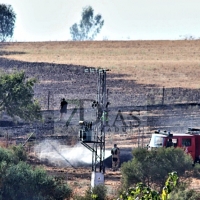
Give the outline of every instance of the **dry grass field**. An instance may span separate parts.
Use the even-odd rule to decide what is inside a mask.
[[[182,40],[178,41],[98,41],[76,42],[69,41],[63,42],[58,42],[0,43],[0,70],[12,71],[16,67],[28,67],[27,73],[38,77],[40,82],[36,89],[36,94],[42,102],[42,109],[46,109],[45,103],[48,90],[54,93],[57,102],[61,96],[57,90],[62,84],[62,94],[66,93],[71,98],[81,98],[90,97],[95,98],[94,90],[89,88],[96,88],[96,80],[87,80],[88,76],[84,78],[80,72],[85,67],[106,68],[111,70],[108,74],[108,83],[113,93],[110,98],[111,102],[115,100],[121,105],[125,105],[128,99],[134,99],[140,92],[145,91],[140,87],[169,88],[178,88],[191,91],[195,94],[200,87],[200,40]],[[79,169],[52,167],[37,163],[46,167],[47,171],[51,174],[64,176],[68,183],[73,187],[75,192],[82,194],[85,188],[90,185],[90,177],[91,173],[90,168],[79,168]],[[160,121],[160,114],[167,123],[175,123],[178,117],[182,119],[185,115],[185,120],[189,119],[190,115],[195,118],[199,112],[188,108],[184,110],[174,110],[175,120],[167,111],[159,114],[159,109],[152,111],[151,116],[155,115],[159,126],[161,126]],[[108,170],[105,175],[105,183],[109,188],[109,193],[111,196],[116,194],[120,181],[121,175],[119,171],[115,173]],[[118,134],[116,137],[121,147],[128,147],[132,146],[132,141]],[[192,188],[199,190],[200,181],[197,179],[193,179]],[[170,102],[170,96],[177,95],[173,91],[168,94],[166,101]],[[58,108],[59,104],[53,105],[53,109]],[[129,105],[133,105],[134,101],[130,100]],[[195,122],[199,123],[199,115]],[[181,89],[180,95],[185,96]],[[181,121],[176,124],[185,123],[185,121]],[[34,69],[37,63],[39,67]],[[176,100],[181,102],[183,98]],[[45,65],[46,71],[42,69]],[[53,74],[48,73],[51,70]],[[45,97],[40,97],[45,94]],[[124,113],[128,112],[125,109]],[[195,123],[192,120],[191,124]]]
[[[194,88],[196,89],[200,87],[200,81],[199,77],[200,71],[200,40],[181,40],[179,41],[109,41],[71,42],[73,41],[65,42],[43,42],[21,43],[11,43],[1,44],[0,55],[3,57],[16,60],[31,62],[43,62],[61,64],[69,64],[92,67],[110,68],[112,74],[122,74],[122,79],[133,80],[139,84],[143,84],[170,87]]]

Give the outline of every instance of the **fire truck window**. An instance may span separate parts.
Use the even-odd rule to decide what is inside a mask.
[[[154,142],[156,147],[162,146],[163,142],[163,138],[161,137],[155,137],[155,142]]]
[[[172,141],[174,145],[174,147],[177,147],[178,141],[177,139],[172,139]]]
[[[191,139],[182,139],[182,146],[191,146]]]

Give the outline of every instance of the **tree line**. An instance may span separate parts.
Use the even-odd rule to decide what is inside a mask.
[[[70,32],[72,39],[72,40],[76,41],[93,40],[101,30],[104,24],[104,21],[101,15],[101,14],[94,15],[94,10],[91,6],[87,6],[83,8],[81,16],[82,16],[80,22],[78,23],[73,24],[70,28]],[[1,4],[0,5],[0,42],[4,42],[12,38],[14,32],[14,28],[16,19],[16,14],[13,9],[11,5]]]

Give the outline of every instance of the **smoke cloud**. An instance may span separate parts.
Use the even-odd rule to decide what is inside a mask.
[[[92,152],[81,144],[79,143],[78,143],[74,146],[73,147],[61,144],[60,143],[59,141],[55,140],[45,140],[40,143],[34,147],[34,151],[36,155],[41,161],[49,163],[55,166],[63,167],[67,167],[72,166],[70,167],[90,166],[92,163]],[[110,151],[106,149],[105,154],[105,158],[106,158],[110,156]]]

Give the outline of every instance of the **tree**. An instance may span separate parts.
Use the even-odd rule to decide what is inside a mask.
[[[33,87],[36,82],[36,79],[30,78],[32,79],[27,79],[25,73],[23,72],[17,72],[19,73],[9,74],[5,74],[0,76],[0,112],[5,111],[10,117],[14,118],[17,116],[21,118],[21,119],[28,120],[41,119],[40,107],[38,102],[37,101],[33,99],[34,95],[34,92]]]
[[[94,11],[92,7],[90,6],[86,6],[88,7],[83,8],[82,14],[82,18],[79,25],[76,23],[71,26],[73,27],[70,27],[70,33],[74,41],[93,40],[98,33],[99,33],[101,29],[104,24],[104,20],[103,20],[101,15],[99,14],[98,13],[95,17],[94,15]]]
[[[12,37],[13,35],[14,28],[16,16],[15,12],[13,10],[11,5],[0,4],[0,38],[1,42],[5,42],[6,40],[7,39]]]
[[[149,151],[145,149],[140,148],[133,150],[133,159],[127,163],[123,163],[121,168],[122,174],[122,182],[125,188],[134,185],[139,182],[141,182],[149,187],[155,189],[159,188],[161,190],[164,183],[164,179],[168,174],[168,173],[172,171],[176,171],[181,178],[188,169],[189,172],[192,168],[192,164],[193,162],[191,156],[187,154],[180,148],[176,148],[170,147],[172,148],[159,148],[155,151]]]

